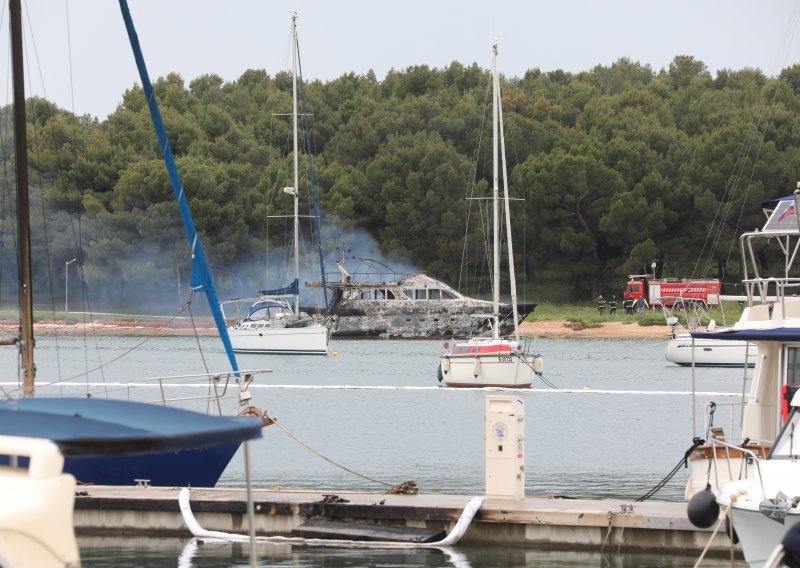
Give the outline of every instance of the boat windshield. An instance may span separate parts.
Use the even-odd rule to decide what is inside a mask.
[[[291,308],[284,304],[276,301],[258,302],[252,306],[247,319],[252,320],[261,320],[272,319],[280,317],[284,317],[292,315]]]
[[[795,406],[773,447],[772,451],[770,455],[770,459],[795,459],[800,457],[800,426],[800,414]]]

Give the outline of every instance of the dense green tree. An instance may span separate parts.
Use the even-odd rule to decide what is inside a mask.
[[[791,65],[773,79],[756,69],[720,70],[713,78],[702,61],[680,54],[662,71],[625,58],[580,73],[532,68],[520,78],[502,78],[505,139],[512,196],[526,199],[511,204],[517,259],[542,290],[571,290],[575,297],[587,297],[658,261],[663,275],[738,277],[738,233],[761,224],[760,201],[793,191],[800,151],[800,65]],[[389,72],[384,79],[350,73],[327,82],[305,82],[301,87],[300,194],[306,206],[312,194],[306,143],[312,151],[327,246],[351,229],[373,238],[379,251],[454,282],[463,280],[462,254],[474,263],[486,256],[480,249],[488,227],[467,214],[481,211],[491,188],[491,74],[479,65],[454,62],[441,69],[420,65]],[[188,250],[141,87],[134,86],[122,94],[118,109],[103,121],[71,114],[40,98],[28,101],[29,151],[36,208],[35,225],[37,259],[37,286],[50,286],[63,278],[63,261],[81,256],[84,280],[106,302],[123,302],[153,294],[172,299],[188,278]],[[195,219],[213,268],[225,284],[250,290],[263,249],[281,244],[290,227],[277,217],[291,211],[291,201],[282,189],[292,185],[291,74],[249,70],[231,83],[214,74],[201,75],[187,84],[176,72],[155,80],[154,89]],[[14,246],[12,225],[0,232],[0,256]],[[0,211],[3,220],[12,219],[14,201],[7,192]],[[11,135],[9,107],[0,114],[0,134]],[[13,170],[13,151],[4,146],[2,156],[6,172]],[[483,281],[486,269],[477,269],[470,282]],[[13,189],[13,175],[6,174],[3,186]],[[1,272],[0,286],[14,279]]]

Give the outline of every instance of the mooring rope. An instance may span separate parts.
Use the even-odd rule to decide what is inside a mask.
[[[694,438],[692,446],[687,450],[684,455],[669,473],[655,486],[649,491],[635,500],[638,502],[642,502],[650,498],[663,488],[676,474],[680,469],[681,465],[688,468],[688,458],[696,448],[704,443],[704,440],[700,438]]]
[[[380,480],[354,470],[326,456],[310,446],[299,438],[285,427],[276,419],[271,417],[264,411],[264,418],[271,421],[297,443],[317,456],[331,464],[344,470],[358,477],[391,488],[387,493],[398,494],[418,494],[418,489],[416,482],[411,480],[396,484]]]

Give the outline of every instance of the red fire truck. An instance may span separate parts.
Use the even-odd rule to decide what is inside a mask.
[[[720,279],[683,279],[673,278],[657,279],[650,275],[630,275],[624,296],[636,300],[642,297],[651,306],[665,306],[670,307],[682,299],[685,302],[698,302],[709,306],[718,305],[721,288]]]

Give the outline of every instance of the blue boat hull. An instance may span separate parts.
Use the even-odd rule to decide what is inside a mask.
[[[239,447],[239,442],[210,447],[179,451],[172,451],[134,455],[87,457],[69,457],[65,459],[64,471],[73,475],[79,483],[99,485],[118,485],[129,486],[137,484],[137,480],[147,480],[150,485],[171,487],[175,486],[214,487]]]
[[[57,444],[65,458],[64,471],[73,475],[79,482],[100,485],[136,485],[138,480],[148,480],[150,485],[173,487],[178,486],[214,487],[243,441],[260,438],[264,422],[253,416],[227,417],[213,416],[169,407],[128,401],[65,397],[0,400],[0,434],[50,439]]]

